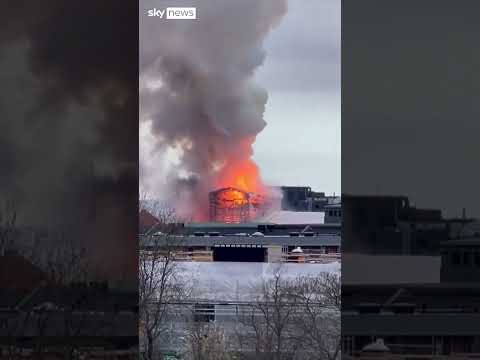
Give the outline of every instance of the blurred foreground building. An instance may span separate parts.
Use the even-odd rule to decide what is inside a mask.
[[[480,249],[480,242],[475,221],[464,216],[459,219],[444,219],[439,210],[416,209],[409,204],[408,198],[393,196],[345,196],[343,206],[344,233],[342,275],[342,354],[345,358],[382,359],[477,359],[480,353]]]
[[[138,350],[138,331],[137,327],[138,315],[138,295],[135,291],[108,288],[108,283],[75,283],[64,285],[52,282],[45,273],[20,255],[8,253],[0,257],[0,358],[51,359],[77,358],[100,359],[136,359]]]

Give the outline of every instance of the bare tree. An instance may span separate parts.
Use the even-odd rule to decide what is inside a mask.
[[[300,305],[301,312],[296,313],[295,319],[295,327],[297,331],[299,342],[303,348],[311,350],[315,355],[310,358],[308,354],[304,354],[303,358],[334,360],[339,359],[341,345],[340,322],[341,288],[339,275],[332,273],[322,273],[317,276],[302,276],[295,279],[292,284],[293,293]]]
[[[32,257],[32,262],[40,267],[46,274],[49,280],[56,284],[65,285],[75,282],[85,282],[89,280],[92,271],[86,247],[68,237],[61,234],[53,243],[38,252]]]
[[[186,360],[233,360],[229,346],[229,342],[222,328],[213,323],[205,323],[201,324],[195,323],[191,328],[187,337],[186,350],[184,356]]]
[[[336,274],[323,273],[316,276],[304,276],[291,280],[283,278],[280,270],[274,274],[273,278],[262,283],[260,295],[250,306],[246,313],[240,315],[239,326],[237,326],[237,336],[243,359],[292,360],[302,359],[329,360],[339,359],[340,350],[340,279]]]
[[[263,282],[259,288],[259,294],[255,301],[250,305],[248,310],[242,312],[239,319],[241,326],[237,328],[237,337],[239,341],[239,345],[242,350],[242,357],[248,359],[257,359],[274,360],[293,359],[298,347],[294,333],[293,325],[294,315],[297,310],[297,298],[292,295],[290,283],[282,277],[281,268],[273,276],[273,278]]]
[[[175,254],[181,244],[173,213],[165,211],[158,218],[159,222],[155,226],[155,232],[151,235],[141,237],[139,261],[139,298],[140,320],[140,330],[144,351],[144,359],[153,359],[156,353],[155,344],[168,330],[168,318],[171,305],[189,297],[190,293],[190,286],[181,273],[175,260]]]
[[[67,284],[73,281],[86,281],[91,271],[86,248],[79,242],[73,240],[70,236],[58,231],[51,234],[56,235],[47,241],[45,239],[40,243],[26,242],[21,239],[21,230],[25,232],[32,231],[31,235],[35,238],[35,233],[33,230],[19,229],[17,222],[17,209],[14,202],[9,202],[5,203],[2,209],[0,209],[0,254],[4,255],[6,251],[12,251],[22,256],[45,272],[49,280],[58,284]]]
[[[0,254],[2,255],[9,250],[13,250],[14,242],[14,234],[16,229],[17,211],[14,202],[8,201],[4,203],[2,210],[0,208]]]
[[[0,250],[2,255],[9,249],[22,256],[44,272],[47,281],[40,282],[26,294],[22,295],[10,310],[10,316],[1,326],[9,358],[17,358],[23,349],[25,337],[31,337],[36,358],[47,358],[46,352],[51,350],[52,338],[63,338],[69,340],[59,345],[55,345],[55,352],[63,351],[63,359],[73,359],[77,347],[72,340],[85,336],[98,336],[114,332],[114,321],[117,310],[112,306],[111,310],[107,307],[99,309],[89,303],[87,295],[92,293],[85,282],[92,280],[91,265],[87,251],[79,236],[68,231],[55,230],[25,226],[19,227],[17,223],[17,210],[12,201],[0,209]],[[98,291],[98,282],[93,284]]]

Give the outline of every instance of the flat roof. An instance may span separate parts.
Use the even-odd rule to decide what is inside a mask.
[[[377,255],[350,253],[345,253],[341,255],[343,260],[342,275],[342,284],[349,284],[376,285],[397,283],[398,284],[413,284],[440,283],[441,256],[407,255]]]
[[[333,234],[319,234],[321,235],[309,236],[226,236],[177,236],[178,242],[178,246],[221,246],[225,245],[258,246],[334,246],[341,246],[341,237]],[[155,241],[155,244],[160,245],[165,242],[160,238]],[[170,243],[174,243],[174,240],[170,240]]]
[[[257,229],[258,225],[268,225],[272,223],[257,223],[253,222],[245,223],[231,223],[211,222],[207,222],[203,223],[185,223],[183,227],[191,229],[220,228],[227,228],[225,229],[234,228],[248,228]]]
[[[290,211],[282,210],[280,211],[275,211],[267,215],[260,219],[263,222],[278,224],[303,224],[308,225],[323,224],[325,217],[325,212],[321,211],[317,212],[309,211]]]

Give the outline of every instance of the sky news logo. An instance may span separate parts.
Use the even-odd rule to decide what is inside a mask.
[[[150,17],[158,17],[161,19],[196,19],[196,7],[167,7],[169,8],[161,9],[155,8],[147,10],[147,15]]]

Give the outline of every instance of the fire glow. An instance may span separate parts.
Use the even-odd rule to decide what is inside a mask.
[[[211,6],[208,2],[202,3],[202,16],[196,21],[194,26],[190,23],[154,22],[144,34],[150,38],[152,29],[156,28],[164,41],[154,41],[152,48],[147,40],[142,42],[144,58],[141,78],[161,84],[161,86],[141,86],[141,96],[144,100],[140,118],[150,122],[150,132],[155,141],[154,152],[165,154],[171,148],[179,151],[178,161],[166,170],[165,183],[162,189],[174,204],[177,216],[195,221],[208,221],[209,194],[221,191],[223,199],[215,199],[214,203],[227,209],[241,209],[242,216],[241,221],[248,221],[270,191],[262,182],[259,170],[252,158],[252,146],[256,137],[266,126],[264,115],[268,98],[268,92],[256,83],[254,77],[256,69],[263,64],[266,54],[262,46],[264,37],[277,25],[287,10],[287,0],[266,0],[260,1],[247,0],[243,1],[224,1]],[[155,178],[158,168],[153,164],[141,162],[148,178],[144,182],[156,192]],[[232,6],[246,15],[241,17],[229,17],[228,21],[218,21],[231,13]]]
[[[251,155],[252,140],[249,139],[241,142],[243,151],[241,159],[232,159],[219,169],[215,182],[216,188],[210,194],[210,220],[215,222],[234,223],[249,222],[258,215],[258,211],[266,207],[267,202],[268,192],[261,179],[259,169],[250,156],[245,157],[245,153]]]
[[[264,194],[266,189],[261,179],[259,170],[257,166],[251,158],[252,152],[252,146],[255,138],[249,137],[239,141],[239,152],[237,156],[231,156],[227,158],[223,166],[218,171],[214,184],[216,189],[231,187],[241,190],[248,193],[259,193]]]

